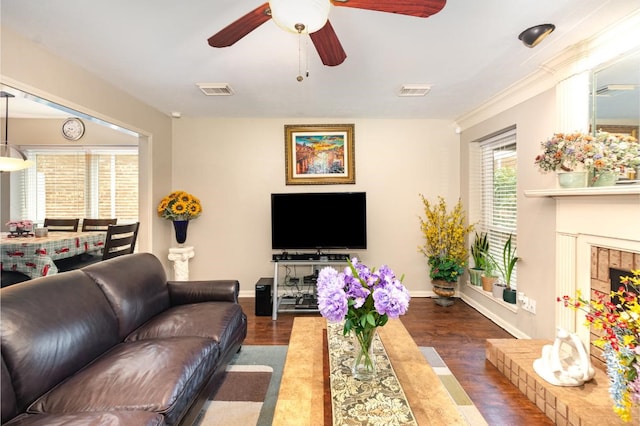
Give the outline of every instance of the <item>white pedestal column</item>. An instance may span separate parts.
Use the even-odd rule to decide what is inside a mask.
[[[189,260],[195,256],[194,246],[187,246],[185,247],[174,247],[169,249],[168,259],[174,263],[174,280],[179,281],[185,281],[189,280]]]

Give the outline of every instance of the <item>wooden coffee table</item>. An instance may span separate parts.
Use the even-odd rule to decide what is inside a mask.
[[[324,425],[331,424],[330,397],[324,393],[329,391],[329,376],[326,343],[326,338],[323,332],[326,328],[326,319],[317,317],[296,317],[294,321],[273,421],[273,425]],[[387,324],[379,329],[379,335],[418,424],[423,425],[463,425],[467,424],[439,379],[420,351],[400,320],[390,320]]]

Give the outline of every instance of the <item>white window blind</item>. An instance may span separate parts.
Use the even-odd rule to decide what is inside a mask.
[[[502,262],[502,252],[505,243],[512,234],[512,246],[517,248],[517,164],[516,129],[512,128],[490,137],[478,143],[480,158],[480,220],[478,232],[487,232],[490,248],[490,252],[498,262]],[[517,265],[512,276],[512,286],[515,287],[517,282]]]
[[[45,217],[116,218],[121,222],[138,221],[138,148],[96,148],[86,147],[72,149],[31,148],[25,150],[29,158],[35,162],[35,166],[24,173],[20,184],[22,199],[19,203],[21,207],[21,217],[32,218],[41,223]]]

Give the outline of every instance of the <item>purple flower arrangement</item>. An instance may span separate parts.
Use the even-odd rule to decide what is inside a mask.
[[[355,257],[348,261],[349,265],[341,273],[330,267],[323,268],[319,273],[317,282],[318,300],[318,305],[321,315],[330,321],[335,322],[345,320],[344,331],[345,336],[353,329],[357,335],[376,327],[385,325],[389,318],[396,318],[405,314],[408,309],[410,298],[409,292],[402,283],[402,278],[398,279],[390,268],[384,264],[377,270],[373,270],[361,263]]]

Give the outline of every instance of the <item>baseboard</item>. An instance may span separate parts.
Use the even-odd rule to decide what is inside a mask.
[[[497,325],[505,330],[513,336],[520,339],[530,339],[531,337],[527,335],[517,328],[480,304],[474,299],[469,297],[462,293],[460,296],[464,302],[468,304],[479,312]]]

